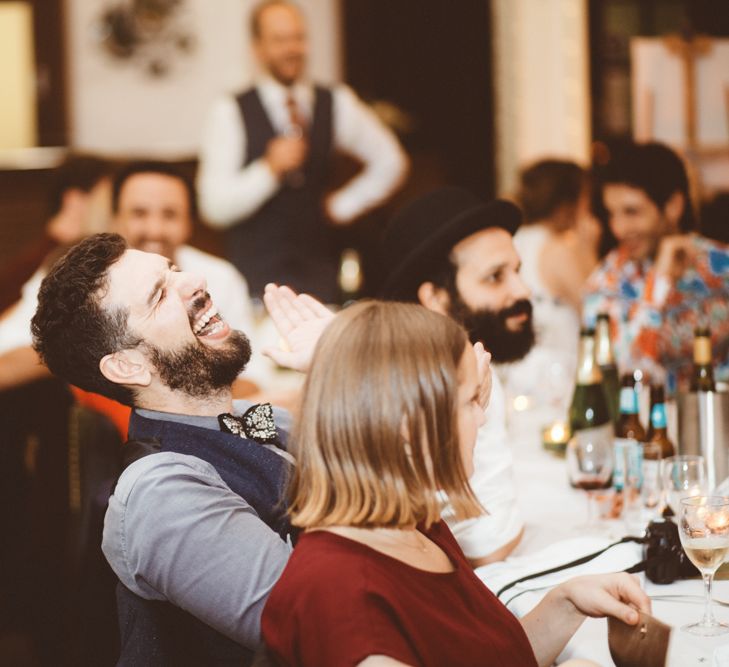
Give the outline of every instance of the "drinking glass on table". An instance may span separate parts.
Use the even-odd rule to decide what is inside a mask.
[[[705,587],[705,605],[703,618],[699,622],[683,626],[682,630],[701,636],[715,636],[729,632],[729,626],[715,619],[712,609],[712,583],[715,572],[723,562],[729,550],[729,498],[720,496],[694,496],[680,500],[679,523],[679,534],[682,545],[691,562],[698,568],[702,575]]]
[[[666,502],[677,516],[680,508],[680,501],[685,497],[704,495],[708,492],[707,484],[708,484],[705,460],[703,456],[697,455],[680,455],[666,458],[662,460],[661,465],[662,479]]]
[[[592,438],[586,430],[574,435],[567,444],[566,455],[570,481],[575,487],[583,490],[587,493],[588,507],[587,527],[594,529],[598,526],[594,509],[596,492],[607,487],[610,481],[613,469],[613,460],[612,443],[609,438],[596,437]]]

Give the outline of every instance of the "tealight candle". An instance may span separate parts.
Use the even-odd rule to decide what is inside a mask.
[[[557,421],[549,425],[542,429],[542,442],[545,449],[558,453],[563,453],[570,438],[570,432],[569,428],[565,423]]]

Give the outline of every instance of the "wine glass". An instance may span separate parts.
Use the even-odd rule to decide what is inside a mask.
[[[613,455],[611,437],[590,437],[590,431],[578,432],[573,435],[567,445],[566,452],[569,478],[572,484],[577,488],[584,490],[587,495],[588,507],[586,527],[593,529],[597,527],[594,510],[595,500],[595,492],[606,487],[609,483],[613,469]]]
[[[708,493],[706,466],[703,456],[697,455],[680,455],[663,459],[661,467],[663,487],[666,495],[666,502],[676,515],[679,511],[681,499],[691,496],[696,496]]]
[[[721,496],[694,496],[680,500],[679,525],[679,534],[682,545],[691,562],[698,568],[702,575],[705,587],[705,605],[703,617],[699,622],[683,626],[682,630],[701,636],[715,636],[729,632],[729,626],[715,619],[712,609],[712,585],[714,574],[729,552],[729,498]]]

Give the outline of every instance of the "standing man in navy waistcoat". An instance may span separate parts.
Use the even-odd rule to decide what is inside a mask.
[[[201,276],[181,271],[163,256],[130,249],[121,235],[101,234],[85,239],[54,265],[42,283],[32,327],[35,348],[52,373],[81,388],[107,396],[133,407],[126,452],[145,445],[149,450],[124,470],[108,503],[102,548],[121,584],[118,589],[122,654],[118,665],[248,665],[260,638],[260,615],[267,596],[283,568],[291,549],[290,529],[282,494],[292,457],[285,451],[286,436],[270,405],[249,407],[232,399],[231,385],[248,361],[252,350],[244,333],[232,330],[218,313]],[[303,370],[307,365],[291,361],[301,349],[305,358],[332,314],[310,296],[295,296],[284,288],[271,287],[268,291],[284,291],[303,308],[303,319],[311,319],[310,335],[286,336],[291,350],[275,352],[277,361]]]
[[[198,183],[202,211],[209,225],[226,230],[226,245],[228,256],[247,279],[253,296],[261,296],[266,282],[285,284],[329,302],[336,301],[338,259],[329,234],[330,223],[345,226],[389,196],[402,182],[408,161],[394,136],[346,85],[327,88],[309,83],[305,78],[308,41],[303,16],[294,4],[285,0],[268,0],[255,6],[251,15],[251,38],[262,75],[253,87],[236,96],[221,97],[213,107],[204,129]],[[363,163],[362,171],[337,191],[325,197],[328,172],[335,149],[349,154]]]

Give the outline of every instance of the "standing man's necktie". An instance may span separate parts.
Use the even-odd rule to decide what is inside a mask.
[[[288,113],[289,121],[288,125],[285,131],[286,136],[294,138],[303,139],[306,132],[306,120],[295,98],[291,89],[289,89],[286,96],[285,102]],[[303,186],[305,181],[304,171],[299,169],[286,173],[286,182],[289,186],[297,188]]]

